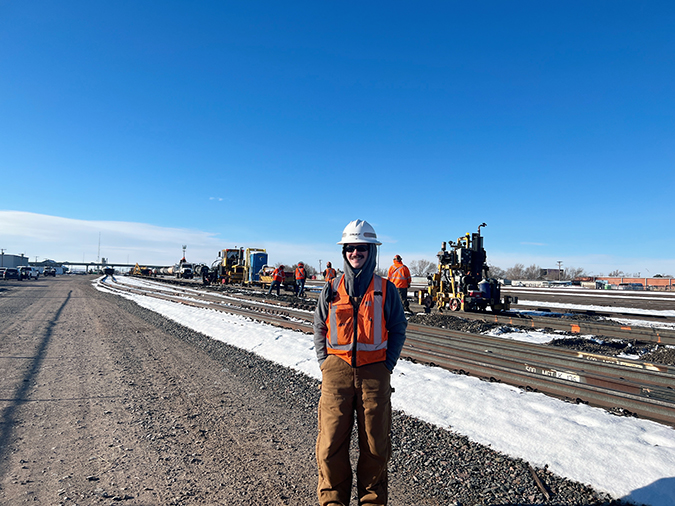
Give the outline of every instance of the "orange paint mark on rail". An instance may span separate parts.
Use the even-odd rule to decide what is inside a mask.
[[[581,330],[579,325],[574,324],[572,325],[571,326],[571,332],[576,333],[580,333]]]

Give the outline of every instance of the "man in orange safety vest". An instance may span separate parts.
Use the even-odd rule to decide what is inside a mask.
[[[284,265],[279,265],[272,273],[272,283],[269,288],[268,295],[272,295],[272,290],[276,288],[276,293],[278,297],[280,294],[280,287],[284,280],[285,276]]]
[[[393,264],[388,271],[388,278],[396,287],[406,312],[410,312],[409,302],[407,295],[407,291],[411,283],[411,276],[408,267],[403,264],[400,255],[396,255],[393,259]]]
[[[404,344],[407,322],[400,299],[392,283],[374,274],[379,242],[372,226],[365,221],[355,220],[346,226],[341,241],[344,263],[344,273],[326,283],[319,297],[314,317],[314,343],[322,375],[321,394],[318,411],[318,433],[316,453],[319,474],[317,491],[320,505],[349,505],[352,491],[352,468],[350,460],[350,437],[356,420],[358,420],[359,456],[356,470],[358,503],[363,505],[388,504],[388,482],[387,465],[391,455],[391,392],[390,377]]]
[[[335,278],[337,274],[335,269],[332,266],[331,262],[327,262],[326,267],[326,268],[323,272],[324,280],[329,281]]]
[[[295,281],[296,285],[295,288],[295,292],[297,297],[302,297],[304,294],[304,287],[306,279],[306,273],[305,268],[303,262],[298,262],[297,266],[295,270]]]

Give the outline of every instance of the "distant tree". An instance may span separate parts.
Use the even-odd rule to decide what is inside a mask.
[[[541,275],[541,269],[538,265],[534,264],[533,264],[524,270],[524,279],[531,280],[535,280],[540,279]]]
[[[584,269],[580,268],[569,267],[564,269],[562,280],[573,280],[579,277],[584,277],[588,275]]]
[[[424,259],[420,260],[414,260],[410,262],[409,267],[412,276],[425,276],[428,274],[436,271],[436,264],[427,260]]]
[[[525,279],[525,268],[523,264],[517,263],[512,267],[506,270],[506,277],[509,279],[517,280],[521,279]]]
[[[388,274],[388,267],[386,268],[378,268],[376,267],[374,271],[375,274],[381,277],[386,278]]]
[[[625,275],[623,271],[616,269],[618,270],[616,270],[609,272],[608,276],[611,277],[625,277]]]
[[[489,273],[490,277],[497,278],[502,278],[502,279],[506,277],[506,271],[497,266],[489,266]]]

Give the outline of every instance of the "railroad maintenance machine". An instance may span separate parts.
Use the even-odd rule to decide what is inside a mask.
[[[236,248],[232,249],[225,249],[218,252],[218,259],[214,261],[211,268],[211,272],[213,276],[212,282],[227,284],[255,284],[260,282],[260,272],[267,263],[268,259],[268,255],[265,249],[253,248]]]
[[[517,304],[517,297],[507,296],[501,297],[499,280],[489,277],[489,267],[487,263],[487,254],[483,246],[483,238],[481,234],[481,228],[487,226],[486,222],[478,226],[478,231],[458,238],[456,242],[448,241],[442,243],[441,250],[438,254],[438,272],[428,276],[428,286],[426,291],[419,291],[419,303],[424,306],[428,313],[433,305],[441,311],[448,308],[452,311],[486,311],[488,305],[493,312],[509,311],[511,303]]]

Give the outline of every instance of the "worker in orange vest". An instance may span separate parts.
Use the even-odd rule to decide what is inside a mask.
[[[390,378],[404,344],[407,322],[400,299],[392,283],[374,274],[377,261],[377,247],[380,243],[372,226],[365,221],[357,220],[348,224],[339,243],[343,246],[344,274],[326,283],[319,297],[314,317],[314,343],[322,375],[316,455],[319,470],[318,497],[320,505],[337,504],[349,505],[352,489],[352,469],[350,459],[350,437],[356,420],[358,420],[359,456],[356,472],[358,504],[388,504],[388,480],[387,467],[391,454],[391,391]]]
[[[303,262],[298,262],[297,266],[295,270],[295,281],[296,285],[295,288],[295,292],[297,297],[302,297],[304,294],[304,287],[306,279],[306,273],[305,268]]]
[[[269,288],[268,295],[271,295],[274,288],[276,288],[276,293],[278,297],[280,294],[280,287],[284,280],[285,276],[284,267],[283,265],[279,265],[272,273],[272,283]]]
[[[393,264],[388,271],[388,278],[396,287],[406,312],[410,312],[409,302],[407,295],[407,291],[411,283],[411,277],[409,269],[402,262],[402,258],[397,254],[393,259]]]
[[[332,268],[332,266],[331,262],[327,262],[326,267],[326,268],[323,272],[324,280],[329,281],[335,278],[337,274],[335,269]]]

